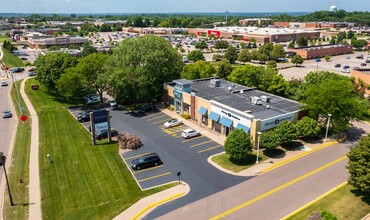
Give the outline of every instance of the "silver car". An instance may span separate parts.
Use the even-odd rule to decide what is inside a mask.
[[[164,127],[167,128],[173,127],[176,126],[183,124],[182,119],[170,119],[170,120],[164,123]]]
[[[194,137],[200,136],[200,134],[199,130],[188,128],[190,129],[186,129],[182,131],[182,136],[183,138],[188,139]]]
[[[12,115],[11,111],[5,110],[3,111],[2,112],[2,117],[5,118],[11,118],[12,116]]]

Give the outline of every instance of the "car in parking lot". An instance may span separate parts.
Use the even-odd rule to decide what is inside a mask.
[[[20,72],[23,72],[24,70],[24,68],[19,67],[15,67],[8,70],[11,72],[18,73]]]
[[[335,68],[337,68],[341,67],[341,64],[335,64]]]
[[[364,57],[364,55],[359,55],[355,57],[358,59],[363,59]]]
[[[182,119],[178,119],[172,118],[174,119],[171,119],[168,121],[164,123],[164,127],[167,128],[173,127],[183,124]]]
[[[97,140],[107,139],[108,137],[108,131],[106,130],[101,130],[103,131],[99,131],[95,134],[97,135],[95,136]],[[117,130],[113,129],[111,129],[111,137],[114,137],[118,135],[120,133]]]
[[[2,113],[2,117],[5,118],[11,118],[12,116],[12,115],[11,111],[7,110],[3,110]]]
[[[359,65],[363,66],[367,66],[367,64],[366,63],[362,63]]]
[[[366,60],[365,63],[370,63],[370,60]]]
[[[131,164],[132,169],[137,170],[139,170],[143,168],[147,168],[160,165],[163,164],[163,163],[160,158],[156,153],[150,153],[132,161]]]
[[[115,108],[113,107],[117,107],[117,102],[113,99],[109,100],[108,102],[110,106],[110,107]]]
[[[345,56],[345,59],[351,59],[351,57],[349,56]]]
[[[182,137],[186,139],[188,139],[194,137],[200,136],[200,134],[199,130],[195,129],[194,129],[188,128],[190,129],[186,129],[182,131]]]
[[[19,59],[24,60],[29,60],[25,57],[22,57]]]
[[[8,86],[8,82],[6,81],[2,81],[1,84],[1,86]]]
[[[138,109],[139,114],[140,113],[143,113],[151,111],[157,108],[155,106],[153,103],[148,103],[143,105]]]
[[[83,112],[82,112],[77,115],[77,119],[78,121],[83,123],[84,122],[90,121],[90,114],[92,111],[93,110],[88,110]]]
[[[346,73],[350,73],[350,69],[346,68],[347,69],[342,69],[341,72]]]
[[[347,65],[342,67],[344,68],[342,69],[349,69],[351,67]]]
[[[31,71],[29,71],[28,74],[28,76],[35,76],[35,72]]]
[[[85,103],[88,104],[95,104],[100,102],[100,97],[98,96],[90,96],[92,97],[88,97],[85,99]]]

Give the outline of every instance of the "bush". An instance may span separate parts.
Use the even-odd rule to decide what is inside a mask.
[[[326,211],[321,211],[320,216],[321,214],[322,220],[337,220],[337,218],[333,215],[330,213]]]
[[[226,154],[228,155],[231,160],[236,160],[238,161],[243,159],[246,158],[251,151],[252,149],[252,145],[250,137],[250,135],[246,133],[243,129],[234,129],[227,137],[224,146]]]
[[[185,119],[187,120],[191,118],[191,116],[190,115],[186,113],[182,113],[180,116]]]
[[[174,106],[171,105],[167,107],[168,110],[173,111],[174,111]]]
[[[135,135],[131,134],[124,132],[126,133],[121,133],[117,136],[117,140],[120,148],[123,149],[137,149],[142,147],[143,145],[140,138]]]

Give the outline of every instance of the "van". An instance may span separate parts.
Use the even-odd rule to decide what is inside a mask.
[[[132,161],[131,164],[132,169],[137,170],[141,170],[139,169],[146,168],[156,166],[163,164],[163,163],[160,158],[156,153],[150,153]]]

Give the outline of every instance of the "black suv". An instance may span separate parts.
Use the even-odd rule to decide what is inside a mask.
[[[77,115],[77,120],[80,122],[86,122],[90,121],[90,114],[92,111],[93,110],[89,110],[82,112]]]
[[[132,161],[131,165],[132,169],[137,170],[141,170],[139,169],[146,168],[156,166],[163,164],[163,163],[160,158],[156,153],[152,153],[148,154]]]
[[[156,109],[155,105],[151,103],[147,103],[147,104],[142,105],[138,110],[139,113],[143,113],[151,111],[155,109]]]
[[[97,140],[107,139],[108,137],[108,132],[107,130],[104,130],[97,132],[96,137]],[[118,135],[120,133],[116,130],[112,129],[111,132],[111,137],[114,137]]]

